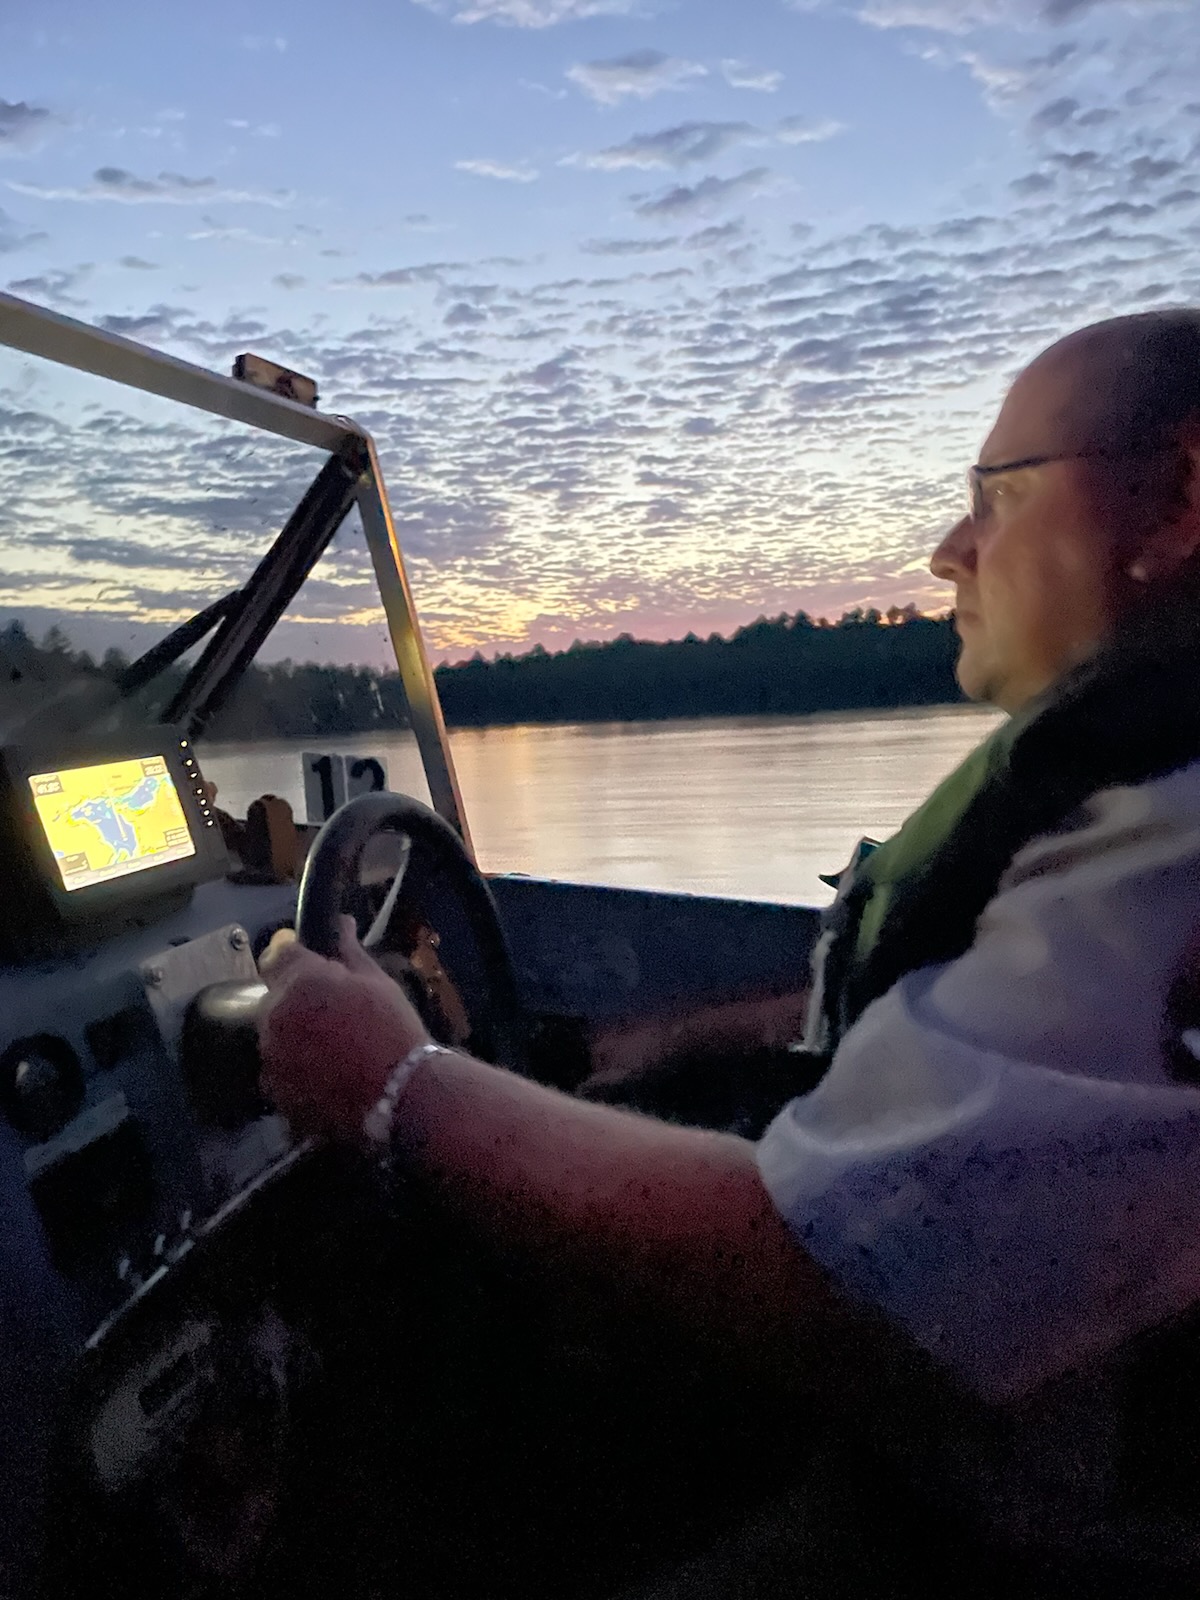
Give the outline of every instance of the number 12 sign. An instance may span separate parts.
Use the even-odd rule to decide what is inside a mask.
[[[310,824],[322,824],[347,800],[364,793],[387,790],[387,770],[384,761],[374,757],[345,756],[326,752],[304,752],[302,758],[307,819]]]

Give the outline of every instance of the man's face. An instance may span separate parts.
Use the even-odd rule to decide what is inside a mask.
[[[930,560],[934,575],[956,584],[956,624],[963,643],[956,674],[966,695],[1014,712],[1101,644],[1115,621],[1123,541],[1115,512],[1113,463],[1091,459],[1067,459],[982,479],[982,516],[964,518],[949,533]],[[1040,358],[1015,382],[979,458],[982,466],[1093,449],[1104,442],[1090,363],[1067,341]]]

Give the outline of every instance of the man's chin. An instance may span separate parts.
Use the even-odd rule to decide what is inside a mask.
[[[995,685],[992,680],[992,675],[985,670],[982,665],[971,659],[970,655],[964,648],[955,667],[955,676],[962,693],[971,701],[983,704],[990,704],[995,702]]]

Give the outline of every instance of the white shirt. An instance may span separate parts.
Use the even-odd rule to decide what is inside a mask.
[[[981,919],[973,947],[949,964],[910,974],[868,1008],[844,1039],[821,1086],[782,1110],[760,1141],[757,1158],[767,1190],[805,1250],[852,1296],[881,1309],[985,1400],[1010,1401],[1061,1375],[1090,1367],[1132,1335],[1200,1301],[1200,1090],[1171,1076],[1163,1047],[1167,995],[1194,955],[1200,967],[1200,762],[1157,782],[1098,793],[1078,826],[1020,851]]]

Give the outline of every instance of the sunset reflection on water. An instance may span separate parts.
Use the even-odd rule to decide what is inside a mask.
[[[885,837],[997,722],[996,712],[958,706],[903,711],[830,714],[805,718],[722,718],[651,723],[581,724],[454,730],[453,750],[477,855],[484,870],[520,872],[560,879],[820,904],[831,896],[817,875],[843,866],[859,836]],[[380,754],[387,760],[390,787],[428,798],[412,738],[360,735],[336,741],[208,747],[201,755],[206,775],[218,783],[221,806],[243,816],[248,802],[267,790],[286,796],[303,817],[302,748]]]

